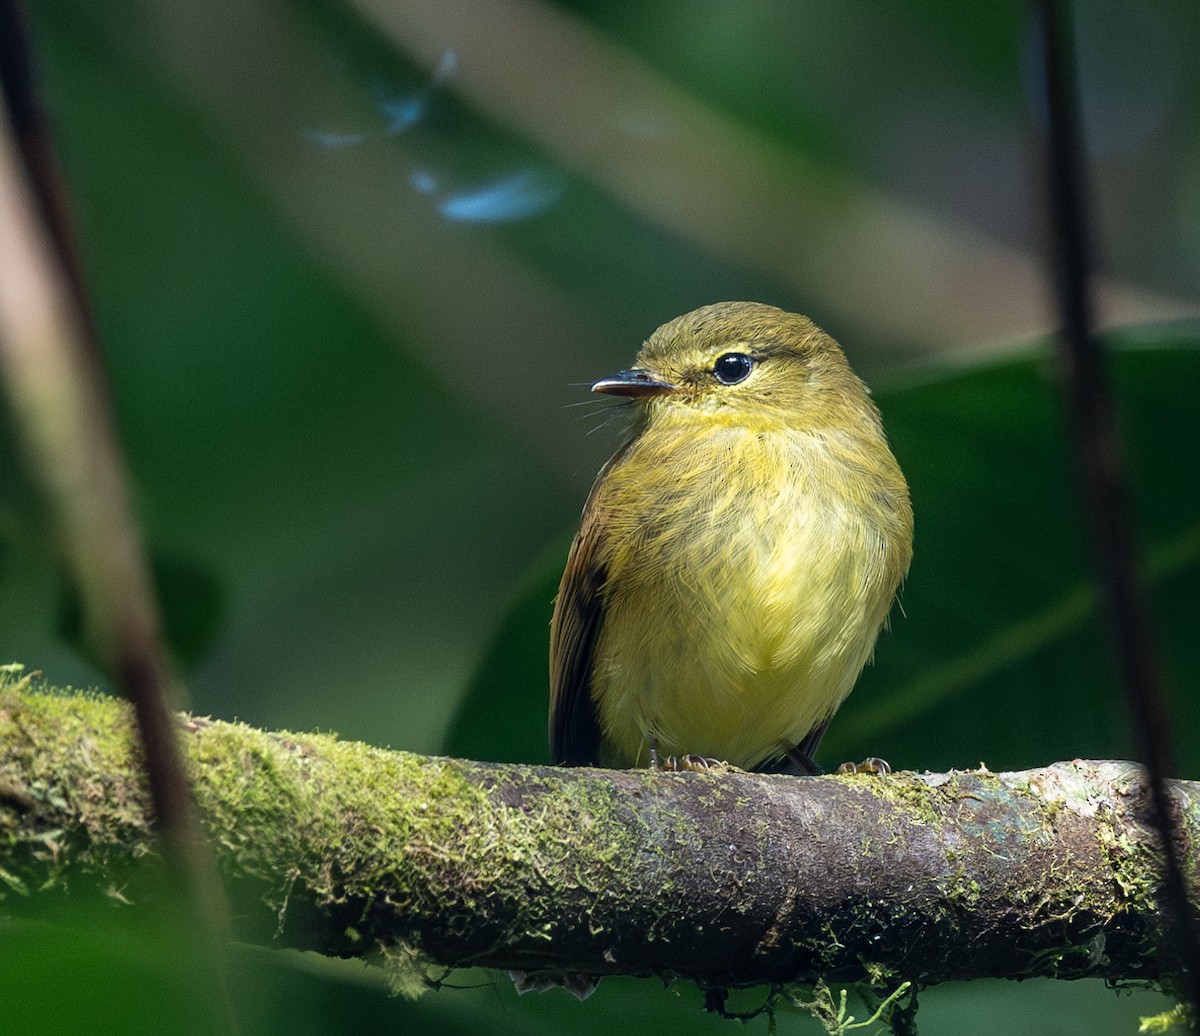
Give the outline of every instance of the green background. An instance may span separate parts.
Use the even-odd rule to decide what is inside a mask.
[[[397,38],[369,19],[370,6],[52,2],[31,10],[40,70],[68,182],[137,505],[155,555],[193,710],[267,726],[326,730],[392,747],[494,758],[542,758],[546,622],[566,543],[594,471],[620,440],[620,420],[588,401],[588,383],[627,364],[655,325],[706,301],[750,297],[808,313],[834,334],[874,389],[915,498],[917,551],[900,613],[822,747],[824,763],[875,753],[904,768],[1016,767],[1131,751],[1096,599],[1055,365],[1033,340],[1051,324],[1041,279],[1026,283],[989,259],[997,247],[1020,269],[1040,271],[1039,106],[1030,97],[1030,28],[1022,4],[715,2],[490,6],[512,33],[488,48],[469,43],[484,7],[444,1],[394,5],[406,19]],[[1197,605],[1200,511],[1195,404],[1200,378],[1200,188],[1200,82],[1189,73],[1200,30],[1191,0],[1140,8],[1099,0],[1081,5],[1080,58],[1106,313],[1139,323],[1111,335],[1148,570],[1175,716],[1182,776],[1199,777]],[[438,1031],[718,1031],[693,990],[608,980],[584,1006],[560,992],[517,999],[503,976],[469,973],[413,1005],[389,997],[378,968],[246,949],[236,992],[249,1031],[337,1032],[420,1024]],[[29,991],[27,1029],[58,1032],[89,1017],[95,1031],[204,1030],[181,977],[143,931],[61,918],[57,925],[8,927],[0,989]],[[0,571],[2,650],[60,685],[107,686],[63,631],[68,595],[30,489],[6,443]],[[936,988],[923,995],[922,1032],[1124,1033],[1165,1002],[1155,994],[1115,995],[1098,984],[1034,982]],[[546,206],[527,219],[465,224],[439,214],[440,200],[531,170]],[[505,108],[500,91],[476,86],[489,51],[535,104]],[[383,104],[420,99],[416,124],[390,134]],[[322,148],[320,133],[363,133],[361,144]],[[580,55],[603,55],[611,76],[584,76]],[[811,1032],[816,1024],[785,1012],[782,1031]],[[429,71],[447,49],[458,66],[441,79]],[[572,98],[549,88],[565,70]]]

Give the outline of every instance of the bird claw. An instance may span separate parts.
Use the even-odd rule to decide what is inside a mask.
[[[886,760],[876,757],[869,757],[858,763],[850,762],[843,762],[837,769],[837,774],[866,774],[878,776],[882,776],[892,772],[892,768]]]
[[[688,754],[680,757],[677,762],[676,769],[684,771],[700,772],[733,770],[737,769],[727,762],[715,758],[692,754]]]
[[[675,756],[657,757],[657,769],[668,772],[711,772],[736,770],[738,768],[727,762],[695,754],[688,754],[677,757]]]

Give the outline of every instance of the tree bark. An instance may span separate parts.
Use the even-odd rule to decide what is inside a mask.
[[[346,956],[398,950],[400,957],[446,966],[481,965],[527,972],[680,976],[715,986],[816,980],[933,983],[949,979],[1034,976],[1164,980],[1178,965],[1164,942],[1156,899],[1161,870],[1140,769],[1122,762],[1069,762],[1017,773],[979,771],[795,778],[726,771],[678,774],[481,763],[385,751],[323,735],[295,735],[182,716],[180,722],[199,809],[229,888],[240,938]],[[158,887],[147,791],[126,705],[96,696],[44,694],[10,682],[0,697],[0,910],[29,914],[51,897],[93,891],[137,902]],[[1177,780],[1170,788],[1185,844],[1179,846],[1194,903],[1200,883],[1191,846],[1200,824],[1200,785]]]

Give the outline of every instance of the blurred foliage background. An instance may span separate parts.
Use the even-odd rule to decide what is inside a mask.
[[[29,8],[41,75],[71,193],[124,447],[193,710],[274,728],[325,729],[392,747],[502,759],[543,757],[546,623],[566,544],[594,472],[620,439],[622,416],[588,402],[588,383],[627,364],[656,325],[702,303],[745,297],[807,313],[836,336],[876,393],[914,494],[918,538],[912,575],[877,660],[829,733],[823,759],[879,754],[904,767],[1020,766],[1130,751],[1093,589],[1053,364],[1039,345],[1052,324],[1042,260],[1038,158],[1042,120],[1025,5],[681,0],[632,5],[534,0],[161,2],[50,0]],[[1190,69],[1200,36],[1194,0],[1080,0],[1077,43],[1102,278],[1101,315],[1120,351],[1118,382],[1186,773],[1200,777],[1194,698],[1200,513],[1194,402],[1200,381],[1200,81]],[[693,992],[607,981],[584,1007],[557,993],[517,1001],[502,978],[406,1004],[355,965],[249,956],[244,978],[251,1031],[339,1032],[412,1021],[441,1030],[602,1031],[634,1023],[678,1032],[732,1025],[701,1015]],[[6,433],[0,517],[0,620],[5,652],[61,685],[106,686],[72,639],[70,596]],[[1162,999],[1045,982],[929,990],[920,1018],[924,1032],[1127,1032]],[[79,975],[80,1002],[95,1010],[137,954],[119,933],[88,947],[41,932],[0,980],[24,983],[42,962]],[[112,1029],[162,1031],[153,1012],[112,1020]],[[171,1001],[166,965],[138,963]],[[786,1015],[787,1032],[812,1024]]]

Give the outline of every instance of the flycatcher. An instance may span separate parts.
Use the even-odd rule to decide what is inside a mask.
[[[588,498],[555,603],[551,637],[550,745],[555,763],[628,767],[665,760],[722,760],[744,768],[819,773],[812,756],[828,724],[867,661],[911,559],[913,520],[907,484],[887,444],[878,410],[835,341],[805,317],[762,304],[731,301],[703,307],[661,326],[645,343],[633,368],[597,382],[592,391],[635,399],[639,410],[632,436],[602,468]]]

